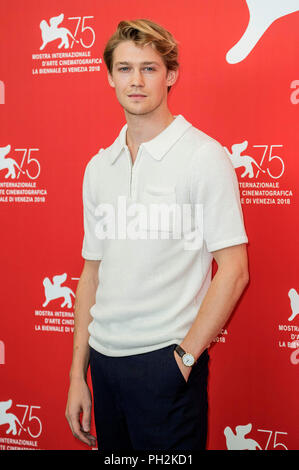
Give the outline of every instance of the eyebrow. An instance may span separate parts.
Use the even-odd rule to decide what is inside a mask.
[[[160,65],[160,64],[154,61],[144,61],[139,64],[143,65],[147,65],[154,64],[158,66]],[[130,62],[124,61],[121,62],[119,61],[115,63],[115,66],[122,65],[130,65]]]

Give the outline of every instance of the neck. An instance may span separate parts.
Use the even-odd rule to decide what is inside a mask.
[[[164,130],[174,119],[174,118],[169,109],[159,110],[158,108],[152,112],[142,115],[132,114],[126,111],[125,112],[127,123],[126,143],[130,149],[137,149],[141,143],[146,142],[152,139]]]

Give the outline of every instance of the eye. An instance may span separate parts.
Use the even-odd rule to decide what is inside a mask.
[[[154,67],[148,66],[144,68],[147,69],[150,71],[154,71],[156,69]]]
[[[120,71],[125,71],[129,69],[130,68],[125,66],[118,69]]]

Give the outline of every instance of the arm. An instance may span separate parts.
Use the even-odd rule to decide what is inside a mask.
[[[72,363],[70,371],[70,382],[67,405],[65,414],[73,434],[77,438],[90,445],[95,445],[95,437],[89,434],[91,415],[91,395],[86,381],[86,377],[89,363],[89,351],[88,338],[89,340],[88,326],[92,319],[89,311],[91,306],[95,304],[95,296],[99,281],[98,278],[98,272],[100,261],[90,260],[86,260],[77,286],[74,311],[74,325],[73,354]],[[82,423],[82,428],[80,422],[80,413],[83,412]]]
[[[213,255],[218,265],[218,269],[203,300],[195,320],[181,344],[182,348],[191,353],[192,353],[196,360],[215,338],[219,333],[228,320],[236,304],[249,280],[247,252],[246,243],[221,249],[213,252]],[[176,360],[186,380],[191,370],[191,369],[183,364],[175,353]]]

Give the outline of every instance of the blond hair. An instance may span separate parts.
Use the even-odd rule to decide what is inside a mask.
[[[163,60],[167,70],[177,70],[179,66],[178,57],[178,51],[177,42],[169,31],[158,24],[147,19],[137,19],[130,21],[123,21],[119,22],[116,32],[111,36],[106,45],[104,51],[103,58],[109,72],[112,74],[113,64],[113,53],[116,47],[123,41],[131,40],[138,46],[145,46],[149,44],[159,53]],[[171,89],[170,85],[167,92]]]

